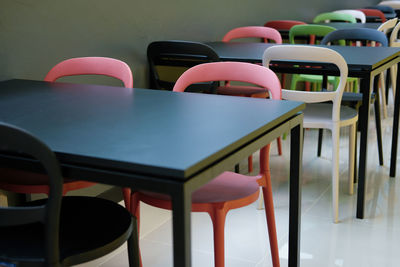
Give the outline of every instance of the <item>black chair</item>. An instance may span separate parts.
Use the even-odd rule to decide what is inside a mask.
[[[332,32],[328,34],[322,39],[321,44],[324,45],[335,44],[339,41],[345,40],[347,44],[358,42],[360,42],[364,45],[373,41],[380,44],[382,46],[388,46],[388,42],[387,38],[385,34],[379,31],[373,29],[363,28],[358,28],[356,29],[347,29],[337,30]],[[383,165],[382,135],[381,130],[380,108],[379,99],[379,90],[376,90],[375,94],[370,97],[372,102],[376,97],[376,101],[374,101],[375,115],[379,160],[379,164]],[[343,95],[342,102],[348,102],[352,105],[358,109],[362,101],[362,94],[356,93],[345,92]],[[320,130],[319,134],[318,151],[318,157],[321,153],[322,133]],[[374,81],[374,88],[377,88],[378,82],[378,75]]]
[[[215,62],[219,61],[219,57],[213,49],[207,45],[202,43],[176,40],[172,40],[170,41],[158,41],[150,43],[147,49],[147,55],[149,66],[149,80],[150,88],[155,89],[172,91],[175,82],[184,71],[196,65],[203,63]],[[217,81],[212,83],[195,84],[189,87],[186,91],[192,92],[215,93],[218,85]]]
[[[124,207],[108,200],[91,197],[62,197],[62,177],[59,164],[53,152],[42,142],[25,131],[4,123],[0,123],[0,149],[2,156],[2,165],[7,165],[4,159],[8,157],[23,157],[32,163],[32,168],[46,172],[50,178],[48,182],[50,189],[48,199],[39,200],[25,203],[20,206],[0,207],[0,266],[69,266],[93,260],[109,253],[128,241],[129,266],[139,266],[138,257],[133,257],[138,254],[136,221]],[[35,183],[35,181],[24,181],[30,183]]]

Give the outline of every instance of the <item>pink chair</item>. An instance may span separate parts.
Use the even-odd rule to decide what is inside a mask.
[[[282,38],[280,33],[275,29],[263,26],[248,26],[242,27],[235,28],[226,33],[222,40],[224,42],[228,42],[235,39],[248,38],[261,38],[262,42],[267,42],[267,40],[272,40],[278,44],[282,44]],[[240,86],[238,85],[232,86],[228,80],[224,86],[217,87],[217,94],[253,97],[257,97],[264,98],[268,95],[264,88],[244,86]],[[282,156],[282,148],[281,139],[279,138],[277,139],[278,147],[278,154]],[[251,172],[253,171],[252,162],[252,156],[249,156],[248,161],[248,171]]]
[[[103,75],[113,77],[122,81],[125,87],[129,88],[133,88],[133,80],[132,73],[128,65],[120,60],[102,57],[82,57],[80,58],[74,58],[63,61],[54,66],[47,74],[44,81],[53,82],[59,78],[66,76],[85,75]],[[2,176],[7,178],[3,179],[0,188],[10,191],[25,194],[40,193],[49,194],[49,189],[47,180],[47,176],[18,170],[1,168],[0,172]],[[69,191],[88,187],[96,184],[91,182],[70,180],[66,178],[63,184],[63,196]],[[130,204],[129,199],[129,190],[125,189],[124,192],[124,198],[128,209]],[[26,182],[33,178],[36,181],[43,181],[43,183],[27,185]]]
[[[270,146],[268,145],[261,149],[260,154],[260,173],[256,176],[248,176],[231,172],[224,172],[208,183],[197,190],[192,194],[192,212],[207,212],[210,216],[213,223],[214,235],[214,259],[216,267],[220,267],[224,266],[224,228],[226,215],[229,210],[239,208],[250,204],[256,201],[259,195],[259,187],[261,186],[263,192],[273,266],[279,266],[279,257],[273,204],[270,175],[269,162],[269,152]],[[266,68],[255,64],[235,62],[217,62],[201,64],[193,67],[184,72],[177,81],[173,89],[176,92],[183,92],[190,84],[203,82],[227,80],[245,82],[254,84],[268,90],[272,99],[281,99],[281,89],[279,80],[273,72]],[[153,206],[165,209],[171,209],[171,201],[169,196],[161,194],[145,192],[134,192],[131,196],[131,213],[138,215],[139,202],[141,201]],[[261,116],[264,114],[254,114]]]

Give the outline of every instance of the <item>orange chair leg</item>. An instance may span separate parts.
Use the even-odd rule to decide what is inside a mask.
[[[129,188],[122,188],[124,201],[125,205],[125,208],[130,211],[131,211],[130,205],[131,203],[130,199],[131,195],[131,189]]]
[[[253,170],[253,163],[252,156],[251,154],[248,158],[248,171],[250,174]]]
[[[273,265],[275,267],[279,267],[280,265],[279,256],[279,252],[277,239],[275,219],[272,192],[271,183],[270,178],[267,178],[267,185],[261,189],[263,190],[264,203],[266,215],[268,229],[270,245],[271,252]]]
[[[278,137],[277,139],[278,153],[281,157],[282,154],[282,146],[281,137]]]
[[[223,208],[218,210],[218,208],[213,210],[213,215],[210,214],[213,223],[214,245],[214,259],[215,267],[223,267],[225,266],[224,261],[225,263],[224,241],[224,232],[225,220],[227,211]]]

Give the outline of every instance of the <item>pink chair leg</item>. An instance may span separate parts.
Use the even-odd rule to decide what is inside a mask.
[[[253,170],[253,163],[252,156],[251,154],[248,158],[248,171],[250,174]]]
[[[278,137],[277,139],[278,153],[281,157],[282,154],[282,146],[281,137]]]
[[[214,208],[212,212],[213,212],[213,215],[209,213],[213,223],[214,245],[214,257],[215,267],[223,267],[225,266],[224,261],[225,263],[224,242],[224,233],[225,229],[224,229],[227,210],[223,208]]]
[[[279,252],[277,239],[275,219],[272,192],[271,183],[270,178],[267,178],[267,184],[266,186],[262,188],[263,192],[264,202],[265,209],[267,222],[269,237],[270,246],[272,258],[273,266],[275,267],[279,267],[280,265],[279,256]]]

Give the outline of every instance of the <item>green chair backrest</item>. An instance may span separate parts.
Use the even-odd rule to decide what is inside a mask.
[[[349,14],[333,12],[325,12],[327,13],[322,13],[318,15],[313,19],[313,23],[317,23],[334,22],[341,22],[356,23],[357,21],[355,17]]]
[[[329,33],[335,31],[336,29],[332,27],[328,26],[320,25],[306,24],[304,25],[296,25],[292,27],[289,31],[289,42],[292,44],[296,44],[295,39],[297,37],[306,37],[315,36],[315,39],[321,39]],[[343,40],[343,44],[339,44],[341,45],[345,45],[344,41]]]

